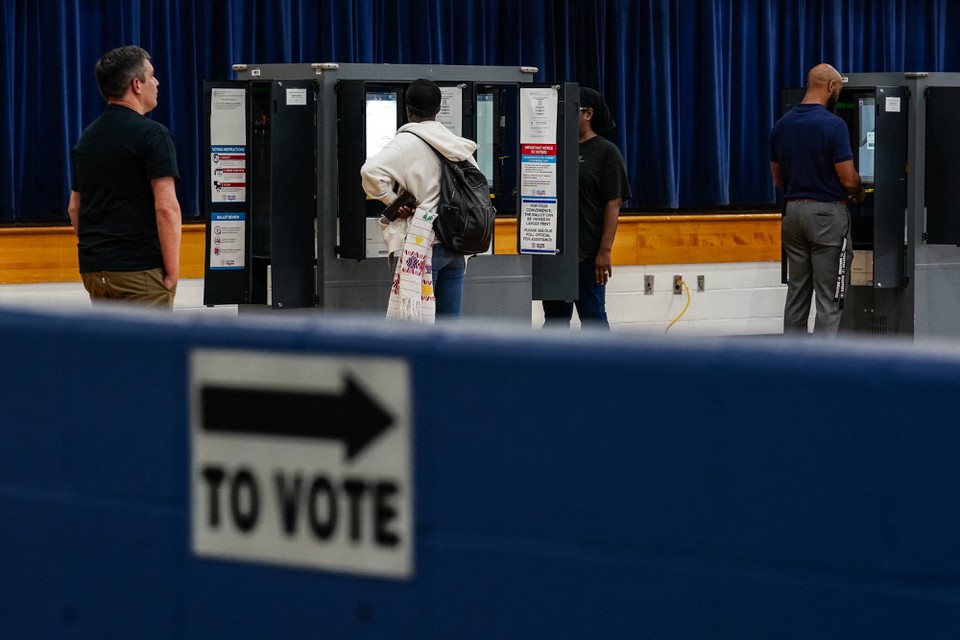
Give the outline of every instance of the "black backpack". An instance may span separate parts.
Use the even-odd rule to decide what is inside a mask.
[[[469,160],[454,162],[448,159],[420,136],[411,131],[407,131],[424,141],[434,152],[440,161],[441,168],[440,187],[440,199],[437,218],[433,222],[435,232],[440,241],[453,253],[461,255],[471,255],[485,252],[489,249],[493,236],[496,210],[491,201],[488,183],[484,174]]]

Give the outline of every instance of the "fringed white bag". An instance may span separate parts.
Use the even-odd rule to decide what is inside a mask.
[[[391,290],[386,317],[390,319],[408,320],[433,324],[435,320],[435,301],[432,274],[432,247],[435,239],[433,225],[436,214],[418,208],[412,217],[398,258]]]

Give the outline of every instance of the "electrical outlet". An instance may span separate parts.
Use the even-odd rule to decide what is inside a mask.
[[[682,275],[675,275],[673,278],[673,290],[675,295],[681,295],[683,290],[683,285],[682,283],[683,279]]]
[[[697,288],[698,292],[705,292],[705,275],[697,275]]]
[[[654,275],[644,275],[644,295],[654,295]]]

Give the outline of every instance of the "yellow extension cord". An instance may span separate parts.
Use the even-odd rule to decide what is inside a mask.
[[[679,284],[682,284],[684,287],[686,292],[687,298],[686,304],[681,312],[667,327],[664,332],[666,334],[669,330],[676,322],[680,320],[687,310],[690,304],[691,298],[691,294],[690,289],[686,282],[681,279]]]

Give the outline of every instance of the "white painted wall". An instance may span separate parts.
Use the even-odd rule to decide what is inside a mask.
[[[787,286],[781,284],[780,262],[757,262],[753,263],[738,263],[632,266],[616,266],[607,288],[607,309],[612,331],[662,334],[674,319],[681,314],[687,301],[686,293],[673,295],[673,275],[682,275],[690,290],[690,304],[683,316],[669,330],[668,335],[715,336],[773,334],[782,333],[782,315]],[[533,326],[541,326],[543,318],[542,308],[539,302],[533,304]],[[644,279],[646,275],[654,275],[654,294],[644,295]],[[705,277],[705,292],[697,292],[697,278],[700,274]],[[580,326],[575,312],[573,326]]]
[[[709,336],[776,334],[782,332],[782,314],[786,288],[780,281],[780,262],[756,262],[689,265],[616,266],[607,290],[607,308],[613,332],[663,334],[667,327],[683,310],[687,300],[686,292],[674,296],[672,283],[674,274],[682,275],[690,288],[690,304],[683,316],[670,329],[668,335]],[[80,282],[0,285],[0,304],[51,308],[90,307],[89,299]],[[203,279],[185,279],[180,281],[175,302],[175,312],[237,314],[237,306],[204,307],[202,303]],[[543,319],[540,301],[532,303],[531,323],[535,327],[541,327]],[[654,295],[644,295],[644,275],[654,275]],[[697,292],[697,275],[705,275],[705,292]],[[579,323],[574,312],[573,326],[578,327]]]

